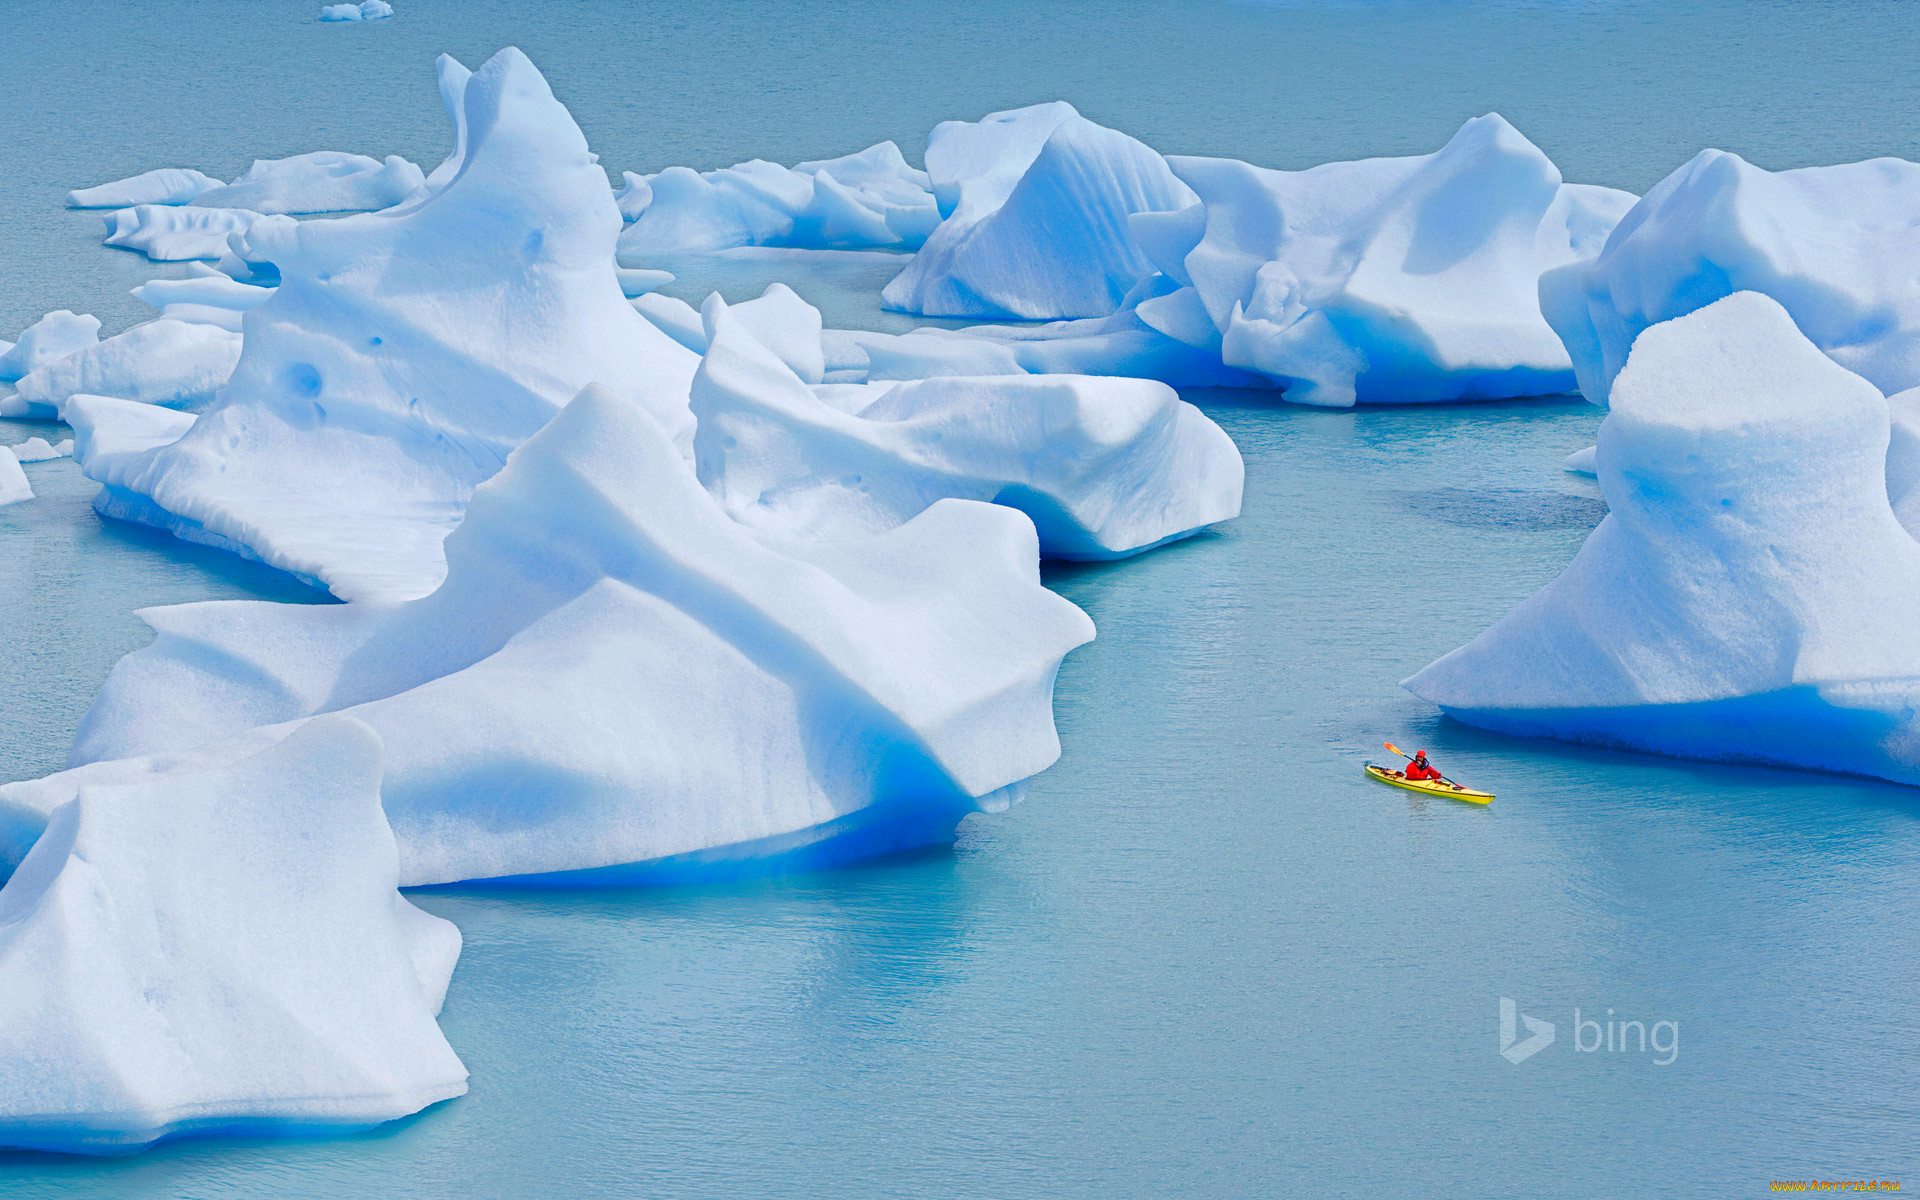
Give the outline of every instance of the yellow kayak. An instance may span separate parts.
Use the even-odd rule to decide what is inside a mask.
[[[1392,770],[1370,763],[1365,768],[1367,775],[1389,785],[1417,792],[1483,805],[1487,804],[1495,797],[1492,793],[1465,788],[1453,783],[1437,780],[1408,780],[1402,771]]]

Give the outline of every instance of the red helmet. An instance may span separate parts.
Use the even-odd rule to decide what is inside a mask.
[[[1417,750],[1415,757],[1423,760],[1426,756],[1425,750]]]

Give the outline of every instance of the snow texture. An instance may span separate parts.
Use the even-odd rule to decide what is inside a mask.
[[[459,173],[421,201],[378,213],[299,223],[285,216],[261,217],[242,240],[249,255],[277,265],[281,282],[273,295],[247,312],[243,353],[217,403],[176,441],[138,453],[93,454],[83,439],[76,454],[84,472],[106,485],[95,504],[104,514],[159,525],[196,540],[232,547],[357,601],[408,599],[432,591],[445,571],[440,546],[473,488],[589,381],[640,399],[690,449],[692,430],[685,397],[697,359],[640,317],[622,294],[612,257],[621,222],[606,182],[577,127],[524,55],[509,47],[467,79],[441,62],[442,94],[455,102]],[[71,390],[116,396],[112,387],[75,385]],[[117,419],[119,409],[97,411],[95,426]]]
[[[1504,731],[1688,757],[1814,768],[1920,783],[1920,628],[1909,617],[1911,598],[1920,592],[1920,545],[1899,522],[1888,500],[1889,406],[1872,384],[1836,365],[1799,332],[1787,311],[1767,296],[1744,291],[1642,333],[1611,389],[1612,409],[1598,436],[1598,480],[1611,510],[1562,575],[1481,636],[1410,678],[1405,686],[1465,722]]]
[[[945,497],[995,502],[1022,510],[1034,521],[1043,555],[1080,559],[1120,558],[1188,535],[1239,513],[1244,470],[1237,449],[1223,431],[1164,384],[1138,379],[1013,375],[934,379],[884,388],[851,413],[822,399],[738,317],[715,297],[707,305],[710,347],[693,383],[696,463],[701,480],[736,521],[778,535],[838,541],[894,529]]]
[[[917,248],[940,220],[926,174],[909,167],[893,142],[883,142],[851,156],[785,167],[759,159],[704,173],[673,166],[653,176],[625,175],[627,184],[617,200],[622,215],[632,223],[621,236],[619,250],[625,260],[660,254],[706,253],[745,245],[837,249],[873,247]]]
[[[99,320],[91,315],[77,315],[67,310],[57,310],[47,314],[20,335],[19,341],[0,353],[0,382],[13,382],[41,367],[98,342]]]
[[[259,214],[300,214],[375,210],[387,208],[425,192],[425,177],[418,166],[401,157],[389,156],[382,162],[363,155],[331,151],[318,151],[276,160],[256,160],[247,172],[231,184],[207,190],[190,201],[192,207],[248,210]]]
[[[180,261],[196,259],[217,259],[227,252],[229,234],[244,233],[260,215],[254,212],[229,208],[216,209],[145,204],[112,212],[103,219],[108,233],[103,244],[138,251],[154,261]]]
[[[1655,186],[1624,218],[1604,246],[1540,279],[1541,306],[1570,353],[1583,395],[1603,407],[1639,332],[1742,290],[1766,293],[1785,307],[1803,334],[1838,363],[1890,394],[1920,385],[1920,242],[1913,235],[1920,216],[1920,165],[1891,158],[1770,173],[1731,153],[1707,149]]]
[[[70,191],[65,199],[68,207],[87,208],[124,208],[148,204],[169,205],[185,204],[203,192],[221,186],[221,182],[196,170],[175,168],[162,168],[95,187]]]
[[[182,407],[206,403],[226,384],[242,354],[242,334],[213,325],[163,318],[133,328],[44,365],[18,381],[15,395],[0,399],[0,416],[59,417],[69,396],[78,392],[106,395],[147,404]]]
[[[143,611],[157,640],[119,663],[84,722],[66,773],[0,789],[15,846],[31,837],[30,821],[100,772],[113,779],[145,768],[119,760],[148,755],[229,759],[328,710],[346,711],[377,730],[388,750],[383,799],[399,843],[403,884],[566,873],[541,883],[586,883],[710,875],[770,862],[815,865],[948,838],[964,813],[1003,808],[1059,754],[1049,703],[1059,659],[1094,633],[1082,612],[1040,585],[1033,523],[1008,508],[950,499],[883,535],[829,544],[761,537],[728,518],[696,481],[679,448],[645,406],[597,386],[587,388],[474,494],[466,519],[446,542],[448,576],[438,592],[407,604],[320,606],[231,601]]]
[[[462,942],[456,927],[413,906],[397,892],[396,845],[380,808],[380,743],[366,726],[343,716],[314,721],[277,746],[230,764],[86,784],[52,813],[45,832],[0,894],[0,1146],[87,1153],[125,1153],[167,1136],[348,1131],[404,1116],[466,1091],[466,1071],[435,1023]]]
[[[936,127],[927,152],[928,167],[958,192],[955,208],[915,257],[882,293],[886,307],[923,315],[1029,319],[1104,317],[1115,312],[1137,282],[1155,268],[1130,235],[1127,219],[1134,214],[1186,208],[1196,196],[1175,177],[1159,154],[1131,137],[1080,118],[1067,104],[1059,103],[992,115],[973,125],[951,122]]]

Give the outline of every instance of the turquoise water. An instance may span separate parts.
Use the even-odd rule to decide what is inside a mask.
[[[1668,1196],[1761,1194],[1770,1179],[1920,1179],[1920,791],[1845,779],[1667,761],[1502,737],[1441,720],[1396,681],[1477,633],[1558,572],[1604,510],[1592,486],[1558,470],[1562,456],[1591,442],[1600,413],[1565,399],[1411,411],[1318,412],[1218,391],[1189,394],[1230,431],[1249,464],[1246,515],[1215,532],[1123,564],[1048,568],[1048,581],[1095,617],[1100,638],[1066,660],[1055,701],[1065,755],[1007,815],[969,818],[954,849],[827,874],[701,888],[549,895],[439,891],[416,896],[466,933],[442,1025],[474,1075],[471,1094],[368,1137],[305,1143],[185,1142],[118,1162],[0,1155],[0,1195],[13,1196]],[[411,0],[387,23],[321,28],[304,5],[70,6],[16,13],[11,156],[0,164],[0,327],[69,304],[123,324],[143,314],[120,290],[166,271],[94,245],[97,219],[57,208],[64,189],[166,164],[237,173],[249,158],[327,147],[435,158],[443,138],[428,64],[444,48],[472,63],[508,41],[528,49],[614,170],[833,154],[891,135],[911,150],[934,121],[1059,95],[1169,151],[1230,153],[1275,165],[1436,147],[1464,117],[1497,107],[1579,179],[1643,188],[1707,143],[1780,167],[1891,152],[1911,157],[1920,11],[1908,6],[1552,4],[777,6],[442,5]],[[27,466],[42,499],[0,511],[0,763],[12,778],[58,766],[81,710],[115,656],[145,641],[131,608],[218,595],[317,596],[256,566],[94,518],[71,462]],[[875,324],[868,264],[682,263],[677,295],[750,294],[783,277],[841,321]],[[1386,736],[1501,794],[1491,809],[1428,801],[1361,778]],[[1575,1049],[1602,1036],[1580,1020],[1678,1024],[1678,1054]],[[1519,1064],[1499,1055],[1499,998],[1557,1027],[1555,1043]]]

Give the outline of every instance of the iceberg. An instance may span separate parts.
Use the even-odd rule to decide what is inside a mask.
[[[1599,431],[1598,483],[1611,509],[1562,575],[1473,641],[1415,674],[1404,686],[1464,722],[1502,731],[1678,756],[1846,772],[1920,785],[1920,630],[1908,613],[1920,586],[1920,545],[1897,519],[1889,498],[1889,406],[1874,385],[1834,363],[1800,332],[1785,307],[1760,293],[1740,292],[1642,332],[1611,388],[1611,412]]]
[[[1769,172],[1725,151],[1705,150],[1653,188],[1621,221],[1603,246],[1540,277],[1541,308],[1571,354],[1582,394],[1602,407],[1640,331],[1696,310],[1738,290],[1765,293],[1785,307],[1805,337],[1840,364],[1890,395],[1920,384],[1920,245],[1912,235],[1920,216],[1920,165],[1889,157],[1844,165]]]
[[[104,218],[108,236],[103,240],[105,245],[135,250],[155,261],[177,261],[219,258],[228,251],[228,235],[245,232],[260,214],[238,209],[195,208],[145,204],[115,211]]]
[[[759,159],[704,173],[672,166],[651,177],[627,173],[617,204],[630,224],[620,238],[619,253],[628,259],[660,254],[705,253],[746,246],[846,249],[877,247],[917,248],[940,220],[926,174],[909,167],[893,142],[884,142],[856,154],[786,167]]]
[[[1113,559],[1139,553],[1238,515],[1244,478],[1240,455],[1223,430],[1163,384],[1142,379],[1012,375],[933,379],[872,389],[857,405],[828,403],[755,336],[731,309],[709,302],[710,346],[692,386],[698,478],[735,520],[782,537],[843,541],[895,529],[946,497],[985,501],[1016,507],[1034,521],[1043,555],[1075,559]]]
[[[11,449],[0,448],[0,507],[32,499],[34,494],[17,457]]]
[[[313,721],[279,744],[227,765],[87,784],[52,812],[43,834],[0,893],[0,1147],[99,1154],[129,1152],[161,1139],[185,1135],[344,1132],[389,1121],[466,1092],[466,1071],[435,1023],[462,943],[454,925],[415,907],[397,892],[397,848],[380,806],[380,743],[365,725],[342,716]]]
[[[394,210],[321,221],[262,216],[240,240],[248,256],[278,267],[279,288],[246,313],[243,351],[216,403],[170,444],[109,454],[89,447],[120,443],[103,432],[124,410],[95,406],[92,434],[76,447],[82,471],[105,486],[95,504],[103,512],[239,550],[353,600],[400,600],[430,593],[445,572],[440,542],[460,518],[468,495],[584,385],[596,381],[642,401],[689,448],[693,429],[685,398],[697,360],[632,309],[615,274],[614,245],[621,223],[605,178],[573,121],[523,54],[509,47],[456,88],[442,63],[443,93],[455,104],[462,168],[437,194]],[[110,387],[76,385],[71,390],[127,398]]]
[[[86,208],[126,208],[143,205],[178,205],[186,203],[203,192],[222,185],[220,181],[196,170],[175,168],[163,168],[91,188],[73,190],[67,193],[66,202],[69,207]]]
[[[24,442],[8,447],[13,458],[19,463],[49,461],[57,458],[70,456],[73,451],[73,439],[65,439],[55,445],[40,437],[31,437]]]
[[[955,207],[902,272],[882,292],[886,307],[922,315],[1027,319],[1105,317],[1115,312],[1138,282],[1156,269],[1129,233],[1129,219],[1134,213],[1185,209],[1197,200],[1158,153],[1133,138],[1083,119],[1068,105],[1061,103],[991,115],[975,125],[951,122],[936,127],[927,151],[928,169],[957,191]]]
[[[1270,377],[1296,402],[1328,406],[1442,402],[1567,392],[1576,384],[1567,351],[1541,313],[1538,282],[1543,272],[1596,252],[1635,197],[1612,189],[1567,184],[1544,154],[1496,114],[1469,120],[1445,147],[1432,155],[1333,163],[1297,172],[1272,171],[1229,160],[1169,157],[1171,168],[1200,198],[1200,204],[1172,213],[1137,213],[1129,223],[1136,242],[1167,278],[1134,305],[1139,320],[1176,340],[1219,353],[1225,365]]]
[[[1597,477],[1597,447],[1586,447],[1567,456],[1563,461],[1563,469],[1570,473],[1584,475],[1590,477]]]
[[[475,491],[465,519],[446,541],[447,578],[433,594],[404,604],[296,605],[241,601],[144,610],[157,640],[117,664],[84,722],[65,773],[0,789],[0,844],[18,846],[74,790],[186,759],[230,760],[334,710],[375,729],[388,751],[382,790],[406,885],[492,878],[564,885],[693,878],[776,865],[819,865],[949,838],[965,813],[1004,809],[1058,754],[1050,697],[1060,658],[1094,634],[1084,613],[1040,585],[1035,527],[1011,508],[945,499],[886,534],[826,544],[758,535],[727,517],[698,483],[674,439],[643,404],[592,385],[512,454],[504,469]]]
[[[319,20],[325,22],[374,20],[393,16],[394,11],[388,0],[361,0],[359,4],[345,3],[327,5],[322,8]]]
[[[390,207],[425,193],[426,179],[418,166],[403,158],[390,155],[382,162],[364,155],[330,151],[317,151],[276,160],[256,160],[247,172],[232,183],[207,190],[190,201],[190,207],[244,210],[261,214],[302,214],[378,210]]]
[[[231,376],[242,353],[242,334],[216,326],[162,317],[76,351],[39,368],[18,381],[15,395],[0,399],[0,416],[59,417],[69,397],[78,392],[106,395],[147,404],[182,407],[209,402]]]
[[[0,353],[0,382],[12,382],[46,365],[98,342],[99,320],[91,315],[77,315],[67,310],[57,310],[47,314],[20,335],[20,339]]]

